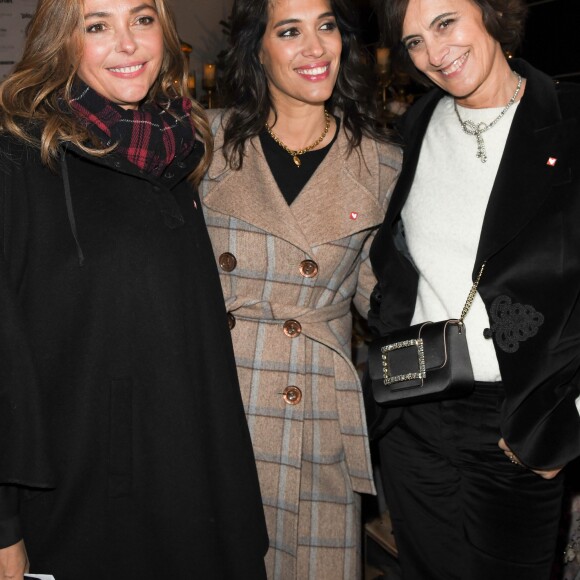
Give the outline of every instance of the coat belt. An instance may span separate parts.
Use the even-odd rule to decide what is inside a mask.
[[[234,300],[227,304],[227,309],[234,314],[237,318],[257,320],[265,322],[283,322],[289,319],[293,319],[297,320],[302,324],[326,322],[343,317],[350,311],[350,301],[343,301],[317,308],[307,307],[302,307],[295,305],[287,305],[262,301],[249,304],[245,302]]]
[[[323,344],[335,353],[335,372],[342,381],[350,381],[357,392],[358,406],[353,404],[349,391],[337,390],[337,407],[341,432],[344,436],[343,442],[347,467],[354,490],[363,493],[376,493],[373,479],[366,425],[362,417],[364,408],[358,373],[350,359],[350,341],[343,345],[339,344],[338,338],[327,323],[333,320],[340,320],[350,314],[351,300],[316,308],[291,305],[275,304],[265,301],[257,301],[252,304],[234,300],[227,303],[228,310],[238,319],[275,324],[281,324],[289,319],[297,320],[302,325],[302,335]],[[357,432],[353,437],[352,428],[353,424]]]

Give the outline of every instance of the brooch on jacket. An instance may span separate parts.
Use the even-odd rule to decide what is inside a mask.
[[[490,309],[491,327],[491,331],[495,336],[496,343],[501,350],[507,353],[514,353],[519,349],[520,343],[525,341],[537,334],[539,327],[544,323],[544,316],[531,305],[525,305],[518,303],[512,304],[512,300],[508,296],[502,295],[496,298],[493,302]]]

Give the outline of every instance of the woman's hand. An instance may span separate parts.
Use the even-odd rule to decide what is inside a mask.
[[[23,539],[18,542],[18,543],[0,550],[0,580],[23,580],[24,573],[28,572],[29,564]]]
[[[527,468],[511,450],[503,438],[501,438],[498,445],[504,452],[504,453],[512,463],[516,464],[524,468]],[[551,470],[537,470],[531,469],[534,473],[545,479],[552,479],[557,476],[564,466]]]

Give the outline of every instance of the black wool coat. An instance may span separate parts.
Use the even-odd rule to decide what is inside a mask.
[[[580,420],[575,402],[580,393],[580,85],[557,83],[522,60],[514,59],[510,65],[526,79],[526,89],[514,117],[486,211],[473,272],[474,280],[483,262],[487,264],[478,289],[490,318],[490,327],[484,336],[493,341],[506,393],[501,415],[502,435],[515,453],[528,467],[548,469],[561,466],[580,455]],[[373,296],[369,322],[377,335],[410,325],[416,301],[418,275],[406,248],[400,215],[410,190],[419,157],[422,139],[436,105],[444,93],[437,88],[423,97],[410,109],[404,124],[404,160],[402,172],[392,197],[386,217],[371,247],[371,260],[378,282]],[[367,396],[369,418],[376,438],[382,436],[404,413],[403,408],[381,409]],[[531,322],[530,313],[540,313],[541,325]],[[450,226],[461,216],[450,216]]]
[[[254,458],[242,405],[222,293],[198,195],[186,180],[201,154],[199,142],[186,162],[174,163],[157,179],[142,173],[127,161],[110,154],[100,160],[68,146],[59,172],[52,172],[40,163],[39,152],[0,136],[0,397],[0,483],[8,490],[17,483],[21,490],[20,521],[33,572],[54,574],[58,580],[177,579],[264,579],[263,558],[268,546]]]

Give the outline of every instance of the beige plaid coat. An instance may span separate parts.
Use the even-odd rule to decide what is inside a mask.
[[[360,577],[360,500],[354,492],[374,493],[374,489],[360,383],[351,359],[352,303],[366,317],[370,294],[376,282],[367,257],[370,243],[383,218],[401,164],[399,149],[364,139],[359,150],[347,157],[347,138],[342,130],[326,157],[294,202],[289,207],[273,178],[257,138],[248,143],[242,171],[232,171],[226,166],[221,150],[223,135],[218,116],[213,122],[216,146],[213,164],[201,186],[202,198],[231,323],[240,384],[256,457],[270,540],[267,564],[269,578],[288,580],[353,580]]]

